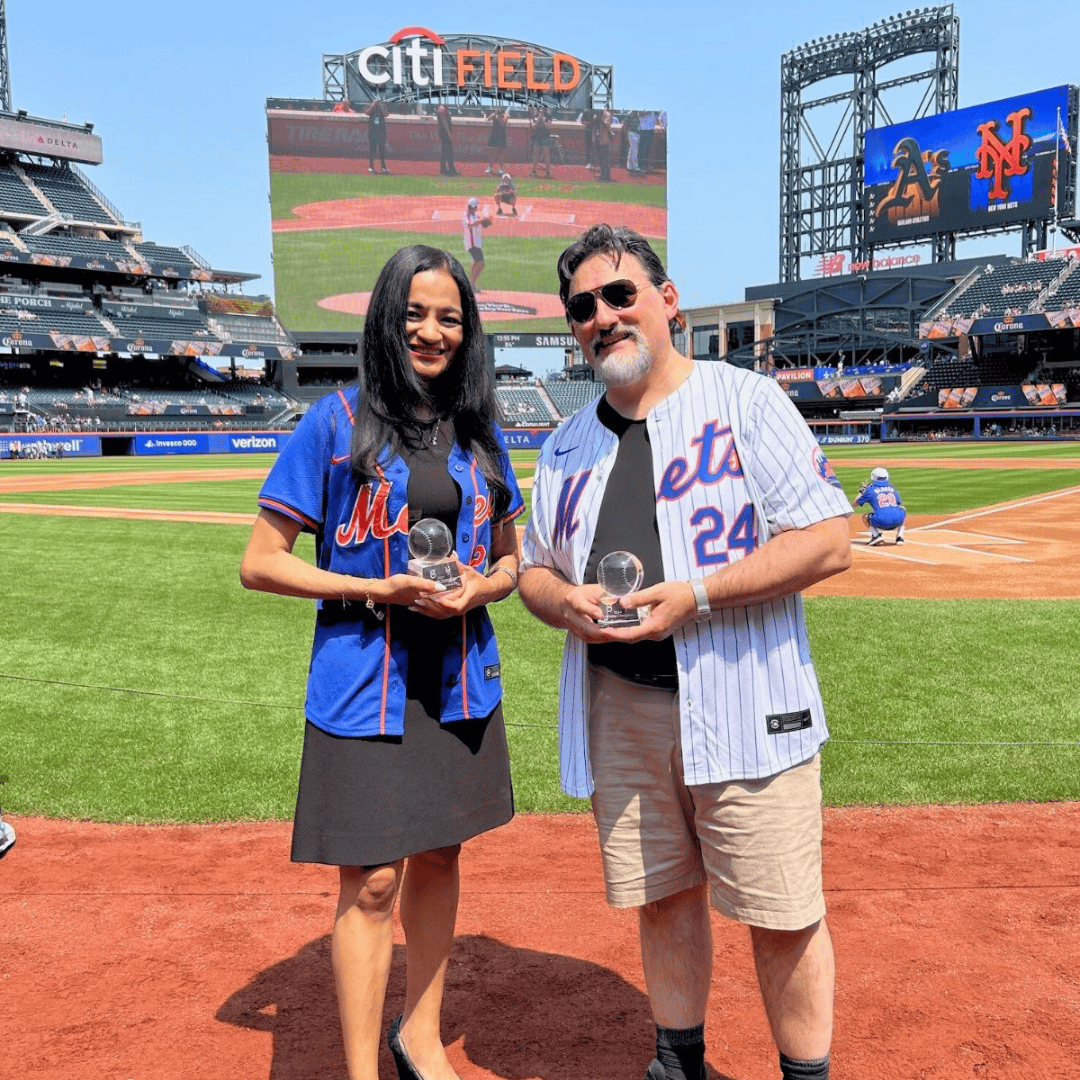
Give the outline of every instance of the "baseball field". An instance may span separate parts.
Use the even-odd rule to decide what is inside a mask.
[[[484,234],[484,269],[477,298],[486,331],[566,332],[554,268],[560,253],[573,238],[597,222],[616,221],[632,225],[652,240],[660,258],[666,258],[666,189],[660,177],[628,183],[600,184],[584,168],[557,167],[555,180],[516,176],[518,217],[498,216],[492,196],[496,180],[475,163],[461,168],[474,174],[448,177],[417,174],[384,176],[357,172],[311,171],[322,159],[271,158],[271,204],[277,313],[290,330],[350,331],[362,328],[368,295],[384,262],[400,246],[421,243],[449,250],[469,269],[471,261],[462,244],[462,217],[468,198],[476,196],[481,215],[492,219]]]
[[[289,864],[288,839],[302,731],[302,700],[313,619],[310,603],[243,591],[236,572],[268,458],[104,459],[0,463],[5,639],[0,655],[0,806],[20,838],[0,864],[0,985],[4,986],[5,1052],[0,1077],[344,1078],[327,952],[336,880],[332,868]],[[910,512],[906,545],[867,548],[861,518],[853,516],[854,568],[807,593],[808,628],[833,736],[823,752],[826,890],[838,959],[836,1079],[1069,1076],[1080,1047],[1080,861],[1074,840],[1080,820],[1080,560],[1080,445],[1041,443],[832,448],[829,456],[849,497],[874,465],[886,465]],[[506,680],[506,715],[519,817],[465,848],[459,937],[447,987],[444,1036],[462,1080],[634,1076],[650,1058],[650,1030],[632,915],[606,908],[588,807],[558,793],[554,692],[562,636],[532,620],[515,596],[494,609]],[[716,976],[707,1027],[712,1079],[772,1078],[777,1070],[742,928],[715,919]],[[386,1012],[400,1012],[404,962],[397,947]],[[519,477],[531,478],[531,455],[514,452]]]

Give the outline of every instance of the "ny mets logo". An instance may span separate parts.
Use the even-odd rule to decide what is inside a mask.
[[[994,119],[978,126],[977,130],[983,141],[976,151],[978,166],[975,176],[979,179],[994,179],[988,197],[994,201],[1007,199],[1011,191],[1008,177],[1023,175],[1028,171],[1029,164],[1024,155],[1032,144],[1032,138],[1026,134],[1025,126],[1033,111],[1026,107],[1007,115],[1006,120],[1013,131],[1007,144],[996,135],[1000,124]]]
[[[557,549],[565,547],[581,525],[577,519],[577,509],[586,484],[591,474],[591,470],[587,470],[578,476],[571,475],[565,479],[559,494],[553,533],[553,546]]]
[[[404,505],[393,523],[389,522],[387,505],[391,485],[376,481],[365,485],[359,489],[349,521],[339,526],[335,534],[336,543],[340,546],[361,544],[370,536],[378,540],[385,540],[395,532],[408,533],[408,506]]]
[[[937,197],[943,177],[950,170],[949,151],[943,150],[922,152],[917,141],[909,136],[898,141],[894,149],[892,165],[898,172],[888,194],[877,207],[876,216],[881,216],[891,210],[905,209],[917,202],[916,208],[930,212],[935,209],[933,205]]]
[[[700,434],[692,440],[690,445],[698,448],[697,460],[692,471],[687,459],[682,457],[673,458],[665,470],[659,487],[659,497],[669,501],[680,498],[697,483],[712,485],[727,477],[740,478],[743,474],[729,426],[720,429],[718,420],[711,420],[705,424]]]
[[[812,466],[817,475],[822,479],[838,489],[842,490],[842,487],[823,451],[818,446],[813,450],[812,457]]]

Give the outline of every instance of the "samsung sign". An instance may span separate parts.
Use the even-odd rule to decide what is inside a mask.
[[[59,158],[91,164],[100,164],[104,161],[101,138],[83,129],[64,127],[0,117],[0,148],[31,154]]]

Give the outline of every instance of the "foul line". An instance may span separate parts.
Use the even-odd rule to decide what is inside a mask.
[[[956,523],[960,523],[977,518],[1011,510],[1022,508],[1058,498],[1080,494],[1080,487],[1074,487],[1045,495],[1010,503],[1003,504],[988,509],[972,512],[931,524],[914,527],[907,531],[926,531]]]

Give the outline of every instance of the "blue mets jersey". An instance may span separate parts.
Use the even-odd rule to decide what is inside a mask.
[[[742,558],[774,534],[851,513],[851,507],[809,428],[776,382],[725,363],[697,363],[686,382],[649,412],[646,422],[653,456],[657,523],[666,581],[700,578]],[[764,603],[715,611],[709,621],[689,623],[675,632],[685,782],[693,785],[769,776],[812,758],[827,736],[823,707],[810,656],[800,595],[795,594]],[[525,535],[522,568],[542,566],[554,569],[575,585],[583,583],[598,512],[618,448],[617,436],[597,419],[595,401],[566,421],[544,445],[536,468],[531,516]],[[593,787],[587,740],[588,681],[585,643],[568,633],[560,684],[560,749],[562,785],[569,794],[587,798]]]
[[[868,517],[872,524],[881,529],[897,528],[905,522],[906,514],[900,495],[892,484],[885,480],[875,480],[870,482],[863,492],[855,500],[855,506],[870,505],[871,511]]]
[[[315,534],[316,564],[327,571],[376,579],[407,572],[409,521],[407,499],[409,471],[402,458],[385,450],[378,460],[379,479],[360,486],[350,466],[353,419],[359,391],[354,386],[322,398],[305,415],[267,476],[259,495],[259,506],[287,516]],[[394,605],[387,605],[384,622],[365,617],[362,604],[356,604],[356,617],[343,620],[317,619],[305,706],[307,719],[323,730],[342,737],[403,733],[408,650],[393,633]],[[500,661],[492,627],[485,607],[466,612],[440,661],[440,719],[443,723],[488,715],[501,699]],[[488,487],[474,457],[453,444],[446,468],[462,494],[454,542],[459,560],[483,573],[489,561],[492,528]],[[503,521],[513,520],[525,508],[504,446],[502,472],[513,496]]]

